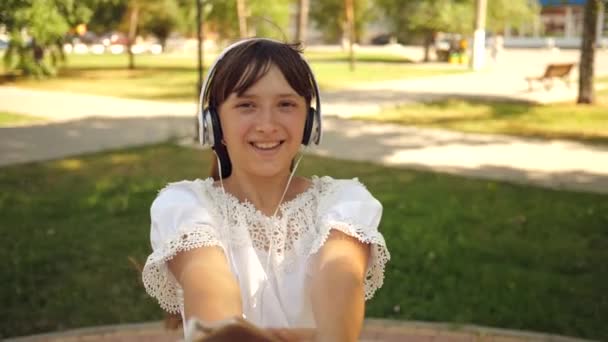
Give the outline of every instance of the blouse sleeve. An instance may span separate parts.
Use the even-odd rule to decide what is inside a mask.
[[[338,230],[363,242],[371,245],[371,252],[367,267],[365,279],[365,299],[371,299],[377,289],[381,287],[383,283],[385,265],[391,258],[384,239],[378,228],[382,213],[382,206],[357,179],[352,180],[336,180],[332,191],[320,201],[319,210],[319,217],[320,233],[312,248],[312,253],[316,253],[322,246],[333,228]]]
[[[163,189],[154,201],[150,209],[151,221],[150,239],[153,251],[147,259],[142,272],[143,283],[149,295],[156,298],[163,309],[173,313],[179,313],[182,307],[182,299],[181,288],[167,266],[167,261],[172,259],[179,252],[206,246],[219,246],[224,248],[210,213],[189,182],[181,182],[172,184]]]

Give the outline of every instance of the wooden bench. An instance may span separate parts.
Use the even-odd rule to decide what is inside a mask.
[[[543,83],[545,89],[549,90],[553,87],[553,83],[556,78],[561,79],[569,88],[571,82],[570,75],[575,63],[565,63],[563,64],[549,64],[546,69],[543,75],[538,77],[526,77],[529,87],[529,91],[533,91],[533,82],[536,81]]]

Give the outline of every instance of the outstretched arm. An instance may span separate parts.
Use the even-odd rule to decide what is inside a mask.
[[[367,263],[369,256],[369,245],[362,243],[358,240],[339,231],[332,230],[327,240],[319,252],[315,261],[312,288],[312,300],[313,310],[317,326],[317,332],[316,337],[317,341],[357,341],[363,324],[365,303],[364,292],[364,282]]]
[[[176,255],[168,264],[170,270],[184,291],[184,307],[186,320],[192,317],[207,321],[214,321],[236,317],[240,317],[242,313],[242,307],[240,291],[238,284],[231,272],[226,258],[221,248],[214,245],[214,247],[204,247],[182,252]]]

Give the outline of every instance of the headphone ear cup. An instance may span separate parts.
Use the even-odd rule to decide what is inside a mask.
[[[207,114],[208,122],[208,132],[210,146],[214,147],[218,144],[221,144],[223,138],[223,134],[221,129],[221,125],[219,120],[219,116],[215,108],[208,108],[208,116]]]
[[[223,133],[222,131],[218,113],[213,107],[209,107],[207,111],[207,131],[208,139],[209,143],[213,149],[220,160],[221,164],[221,172],[222,178],[226,178],[231,175],[232,167],[231,163],[226,146],[224,146],[222,142],[223,138]]]
[[[212,134],[209,133],[213,130],[213,125],[210,116],[209,109],[205,108],[202,113],[199,119],[199,141],[201,145],[206,146],[213,146],[214,143]]]
[[[316,112],[314,108],[310,107],[308,110],[304,128],[304,131],[302,140],[302,144],[307,146],[313,141],[312,137]]]

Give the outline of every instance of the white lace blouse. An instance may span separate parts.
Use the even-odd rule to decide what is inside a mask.
[[[365,280],[365,298],[370,299],[383,282],[385,264],[390,258],[383,236],[377,231],[383,207],[357,179],[349,180],[338,180],[327,177],[313,177],[311,186],[292,200],[281,204],[278,217],[268,217],[258,210],[249,202],[241,202],[215,185],[212,179],[179,182],[170,184],[160,192],[151,207],[151,230],[150,235],[153,251],[146,261],[143,272],[143,282],[148,293],[157,299],[162,308],[170,312],[183,314],[183,295],[180,287],[165,263],[180,252],[205,246],[220,246],[226,255],[230,268],[240,287],[244,315],[249,320],[262,327],[315,327],[310,296],[310,283],[313,259],[326,240],[331,229],[336,229],[371,245],[371,252]]]

